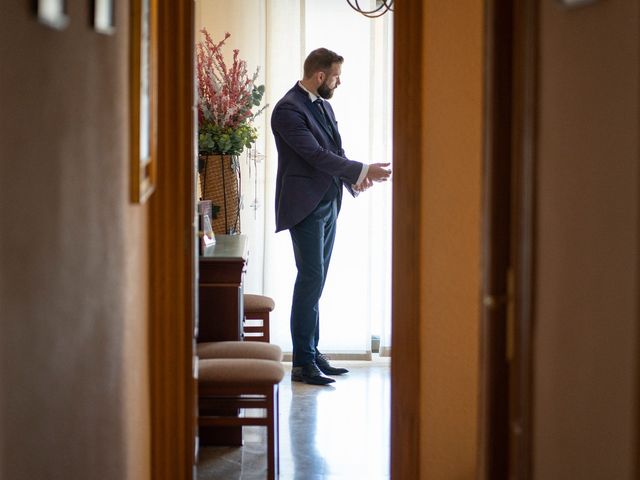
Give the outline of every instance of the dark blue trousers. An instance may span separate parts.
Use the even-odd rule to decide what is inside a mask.
[[[337,189],[332,186],[327,194],[312,213],[301,222],[290,229],[295,259],[298,273],[296,278],[293,295],[290,323],[293,347],[293,366],[302,366],[315,360],[316,352],[319,340],[319,302],[325,282],[335,238],[337,215],[338,217]]]

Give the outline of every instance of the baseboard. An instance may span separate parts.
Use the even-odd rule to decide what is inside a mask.
[[[343,361],[368,361],[372,360],[372,351],[363,351],[361,352],[323,352],[330,360]],[[283,361],[288,362],[292,362],[292,352],[283,352]]]

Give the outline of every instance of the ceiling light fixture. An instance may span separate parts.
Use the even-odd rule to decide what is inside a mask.
[[[346,0],[349,6],[366,17],[371,18],[375,18],[379,17],[383,15],[389,11],[393,12],[392,6],[395,0],[376,0],[376,8],[372,10],[367,11],[360,7],[358,0]]]

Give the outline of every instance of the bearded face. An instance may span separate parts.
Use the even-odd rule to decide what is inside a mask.
[[[317,89],[318,94],[321,98],[326,99],[330,99],[333,95],[335,89],[340,85],[341,65],[340,63],[334,63],[330,69],[325,72],[325,78],[321,85]]]
[[[319,96],[324,99],[328,99],[332,98],[334,91],[337,86],[337,85],[332,88],[329,87],[327,78],[318,88],[317,91]]]

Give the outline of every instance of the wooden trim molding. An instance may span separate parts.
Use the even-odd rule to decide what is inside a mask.
[[[533,465],[533,416],[534,374],[533,367],[535,319],[535,248],[537,236],[536,229],[536,192],[537,178],[536,173],[538,61],[538,45],[539,31],[538,20],[539,2],[535,0],[525,0],[514,5],[513,108],[513,137],[514,153],[513,174],[514,202],[512,227],[512,263],[514,267],[515,299],[513,335],[514,352],[511,373],[510,435],[511,439],[510,478],[525,480],[534,478]]]
[[[195,303],[195,288],[194,173],[195,143],[193,45],[193,15],[194,3],[169,0],[158,0],[158,114],[157,187],[149,202],[150,214],[149,236],[150,254],[150,327],[151,431],[151,470],[153,480],[185,480],[194,478],[196,394],[193,363]]]
[[[636,450],[634,470],[634,478],[640,478],[640,329],[637,330],[636,353],[636,373],[637,371],[635,390],[636,416],[635,452]],[[637,112],[637,124],[640,125],[640,81],[637,84],[638,97]],[[640,287],[636,297],[636,303],[637,315],[640,316]],[[637,272],[640,272],[640,256],[638,256],[636,263]],[[638,230],[637,236],[640,237],[640,222],[636,222]],[[638,50],[640,53],[640,35],[637,36],[638,46]],[[640,175],[638,175],[638,191],[640,191]]]
[[[504,0],[487,0],[486,5],[486,61],[485,148],[483,246],[483,311],[482,322],[479,478],[488,480],[512,478],[523,480],[533,478],[532,440],[533,436],[533,355],[535,258],[536,118],[537,74],[537,2],[529,0],[514,5]]]
[[[394,171],[393,216],[392,334],[394,349],[394,354],[391,366],[391,479],[420,479],[420,409],[421,387],[420,356],[420,336],[421,281],[419,268],[421,256],[420,222],[422,217],[423,111],[423,0],[406,0],[397,4],[394,15],[394,100],[393,167]]]
[[[485,4],[485,76],[483,194],[482,265],[482,294],[483,302],[481,320],[478,474],[478,479],[489,480],[507,479],[509,462],[509,355],[507,319],[512,301],[509,287],[511,214],[512,108],[512,2],[508,0],[488,0]]]

